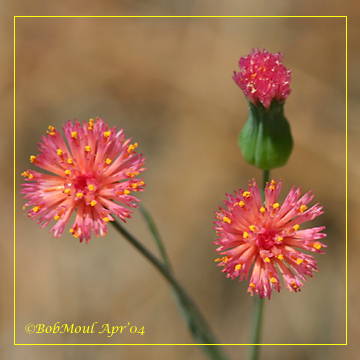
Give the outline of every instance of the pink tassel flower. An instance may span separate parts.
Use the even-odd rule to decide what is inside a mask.
[[[266,297],[270,299],[272,290],[279,292],[281,287],[279,273],[282,275],[286,287],[291,291],[300,291],[300,287],[304,286],[302,280],[306,280],[305,276],[312,277],[312,272],[317,271],[317,264],[312,256],[301,251],[306,250],[310,252],[325,253],[321,249],[327,246],[318,241],[326,236],[322,231],[325,227],[316,227],[309,229],[300,229],[301,224],[313,219],[323,213],[322,207],[317,204],[309,208],[306,206],[315,197],[309,192],[300,198],[300,189],[292,188],[281,206],[277,201],[281,186],[281,180],[278,184],[273,180],[265,186],[265,200],[263,204],[256,182],[250,182],[247,191],[235,192],[235,196],[227,194],[226,209],[220,208],[220,212],[216,213],[215,229],[218,237],[214,244],[219,246],[216,251],[223,257],[216,260],[230,279],[239,278],[239,282],[247,278],[250,273],[250,280],[248,290],[252,295],[257,294],[261,298]]]
[[[26,182],[22,186],[21,192],[28,201],[23,207],[32,206],[27,215],[32,219],[36,219],[45,227],[53,220],[57,221],[50,231],[54,237],[60,237],[73,212],[77,209],[75,221],[70,230],[73,236],[88,243],[93,229],[96,236],[103,236],[107,233],[106,224],[114,219],[111,214],[115,214],[124,221],[133,212],[126,207],[137,207],[138,199],[130,193],[144,190],[144,180],[135,178],[143,171],[144,159],[134,151],[138,144],[130,144],[130,139],[126,139],[122,129],[118,133],[115,127],[110,128],[100,119],[90,119],[88,123],[84,121],[82,125],[76,120],[72,122],[68,120],[63,127],[65,140],[57,129],[50,126],[46,136],[42,136],[39,146],[40,155],[30,157],[30,161],[36,166],[46,170],[50,174],[45,174],[32,170],[28,170],[22,173]]]
[[[233,78],[236,83],[243,91],[246,97],[257,107],[259,100],[265,108],[269,109],[273,99],[280,103],[281,103],[289,96],[291,91],[290,87],[291,75],[291,71],[286,69],[286,68],[282,63],[283,59],[283,55],[279,52],[275,54],[271,54],[264,49],[261,53],[258,48],[255,52],[254,48],[249,56],[240,58],[239,62],[240,72],[234,71]]]

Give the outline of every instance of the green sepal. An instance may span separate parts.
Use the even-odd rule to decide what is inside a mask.
[[[248,101],[249,105],[249,113],[248,118],[238,138],[238,143],[247,162],[263,170],[268,170],[280,167],[285,165],[291,153],[293,146],[293,141],[289,124],[284,115],[284,103],[279,103],[274,100],[268,110],[259,102],[257,106]]]

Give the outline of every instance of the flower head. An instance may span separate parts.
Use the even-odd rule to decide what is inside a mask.
[[[23,207],[32,206],[27,215],[33,219],[37,219],[43,228],[54,219],[56,223],[49,232],[54,232],[54,237],[60,237],[72,213],[77,209],[75,221],[69,232],[82,242],[85,238],[86,244],[90,240],[92,229],[96,236],[103,236],[107,233],[106,224],[114,219],[111,214],[115,214],[123,220],[130,217],[131,210],[125,207],[137,207],[138,199],[130,193],[142,191],[145,184],[142,179],[135,178],[143,171],[144,159],[134,151],[138,144],[130,144],[130,139],[126,139],[122,129],[118,133],[115,127],[110,128],[100,119],[90,119],[88,123],[84,121],[82,125],[76,120],[72,122],[68,120],[63,127],[65,140],[57,129],[50,126],[46,136],[42,136],[39,146],[40,155],[30,157],[30,162],[52,174],[45,174],[32,170],[28,170],[22,173],[26,181],[22,186],[21,192],[28,201]]]
[[[321,249],[327,246],[319,241],[327,235],[320,232],[326,227],[317,227],[309,229],[300,229],[300,225],[322,214],[322,208],[316,204],[308,209],[307,205],[313,198],[311,191],[300,198],[300,189],[292,188],[281,206],[277,201],[281,186],[281,180],[278,184],[273,180],[265,186],[265,203],[262,202],[259,190],[255,181],[249,183],[248,191],[235,192],[235,196],[227,194],[226,207],[216,214],[215,229],[219,238],[213,243],[220,246],[216,249],[222,257],[216,260],[230,279],[239,277],[239,281],[248,278],[249,273],[251,274],[248,290],[251,294],[258,294],[260,298],[266,297],[270,298],[272,289],[279,292],[281,287],[278,270],[282,276],[286,287],[291,291],[300,291],[300,286],[304,286],[301,280],[306,280],[306,276],[312,277],[312,272],[317,270],[317,264],[311,255],[303,253],[299,250],[306,250],[311,252],[324,253]]]
[[[233,79],[239,87],[243,90],[246,97],[256,106],[260,100],[265,109],[269,108],[273,100],[275,100],[280,103],[284,101],[289,95],[291,91],[290,87],[291,75],[291,71],[286,69],[286,68],[282,63],[283,59],[283,55],[279,52],[275,54],[271,54],[264,49],[261,53],[258,48],[255,52],[254,48],[249,56],[239,58],[239,62],[240,72],[234,71]]]

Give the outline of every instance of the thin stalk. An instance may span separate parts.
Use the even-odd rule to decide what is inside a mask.
[[[247,360],[257,360],[259,356],[261,332],[262,324],[262,320],[264,300],[259,297],[260,296],[255,296],[254,300],[252,320],[252,325],[251,330],[249,351],[247,355]],[[270,170],[264,170],[263,176],[262,197],[263,203],[265,200],[265,192],[264,190],[267,182],[269,182],[270,174]]]
[[[147,259],[152,263],[163,276],[171,286],[172,289],[176,294],[183,307],[185,310],[183,314],[194,337],[208,357],[212,360],[228,360],[227,356],[219,346],[215,346],[218,342],[206,322],[202,315],[190,297],[177,281],[167,267],[163,264],[130,233],[116,220],[110,222],[124,237],[127,240]]]

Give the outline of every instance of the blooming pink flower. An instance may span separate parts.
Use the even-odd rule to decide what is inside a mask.
[[[313,257],[298,250],[301,249],[319,253],[325,253],[321,249],[327,246],[318,241],[327,235],[321,232],[326,227],[317,227],[309,229],[300,230],[300,224],[313,219],[323,213],[322,208],[317,204],[307,209],[307,204],[315,197],[309,192],[300,198],[300,189],[292,188],[282,206],[276,201],[281,188],[281,180],[278,184],[273,180],[265,186],[265,203],[262,202],[259,190],[255,181],[249,183],[248,191],[235,192],[235,196],[227,194],[226,207],[216,214],[215,228],[218,237],[214,244],[219,245],[216,251],[223,256],[216,260],[230,279],[239,277],[239,281],[248,278],[249,272],[251,275],[248,290],[252,296],[255,292],[261,298],[270,296],[273,289],[279,292],[281,287],[278,270],[282,276],[286,287],[291,291],[300,291],[300,286],[304,286],[301,280],[306,280],[306,276],[312,277],[312,272],[317,270],[317,265]]]
[[[65,140],[57,129],[51,126],[39,144],[40,155],[30,157],[30,161],[35,165],[51,173],[45,174],[32,170],[28,170],[22,173],[27,182],[23,184],[21,192],[28,201],[24,207],[33,206],[28,212],[28,216],[33,219],[38,219],[38,223],[43,223],[41,227],[45,227],[53,219],[57,222],[50,231],[54,237],[60,237],[72,213],[77,209],[75,220],[70,232],[82,242],[85,238],[86,244],[90,239],[92,229],[96,236],[103,236],[107,233],[106,224],[114,219],[111,214],[115,214],[124,221],[129,218],[132,211],[125,207],[137,207],[138,199],[130,193],[142,191],[145,184],[142,179],[135,178],[142,172],[145,159],[134,151],[138,144],[130,144],[130,139],[126,139],[122,129],[118,133],[115,126],[109,129],[102,119],[90,119],[88,123],[84,121],[82,125],[77,121],[67,121],[63,127]]]
[[[253,49],[250,55],[240,58],[239,62],[240,72],[234,71],[233,79],[239,87],[243,90],[246,97],[256,106],[259,100],[267,110],[269,108],[273,100],[275,100],[280,103],[284,101],[289,95],[291,91],[290,87],[291,75],[291,71],[286,69],[286,68],[282,63],[283,59],[283,55],[279,52],[275,54],[271,54],[265,50],[261,51]]]

